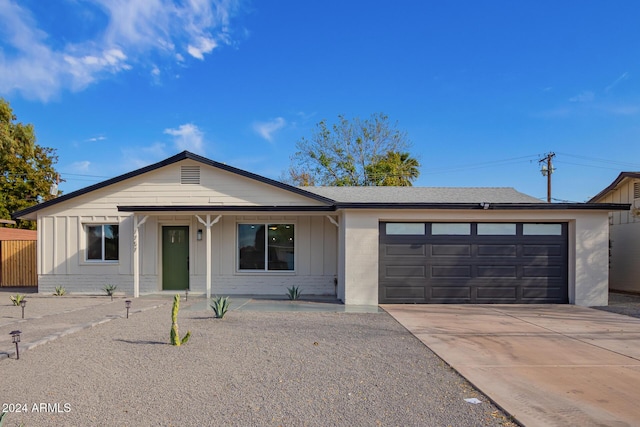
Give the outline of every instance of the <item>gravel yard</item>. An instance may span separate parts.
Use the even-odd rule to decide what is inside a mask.
[[[119,318],[60,338],[22,353],[19,361],[14,358],[0,360],[0,404],[13,404],[14,412],[8,414],[4,426],[99,425],[139,426],[144,425],[182,426],[225,425],[322,426],[332,425],[483,426],[513,425],[509,418],[386,313],[337,313],[232,311],[222,320],[213,319],[210,311],[181,310],[179,318],[180,333],[192,332],[191,340],[185,346],[173,347],[167,344],[170,330],[170,305],[133,314],[129,319]],[[473,405],[463,399],[477,397],[482,403]],[[26,412],[18,413],[16,403]]]

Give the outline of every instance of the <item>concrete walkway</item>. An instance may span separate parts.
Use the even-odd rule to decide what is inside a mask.
[[[526,426],[638,426],[640,421],[640,319],[593,309],[568,305],[464,305],[383,305],[382,307],[432,350],[495,402]]]

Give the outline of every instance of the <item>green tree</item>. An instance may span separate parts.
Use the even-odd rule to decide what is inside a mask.
[[[295,185],[364,186],[387,185],[410,185],[419,175],[419,163],[408,154],[407,150],[410,144],[407,134],[397,128],[397,123],[390,123],[388,116],[382,113],[377,113],[364,120],[357,118],[350,120],[339,114],[337,123],[330,125],[325,119],[317,123],[310,139],[302,138],[296,144],[297,150],[291,159],[291,166],[284,180]],[[408,156],[402,162],[413,166],[409,173],[394,181],[391,175],[403,171],[400,165],[395,165],[394,161],[400,161],[401,156],[396,159],[395,154]]]
[[[57,162],[57,157],[54,149],[37,145],[33,125],[18,123],[8,102],[0,97],[0,219],[10,219],[12,213],[50,199],[56,196],[50,194],[51,185],[56,182],[57,173],[54,166]],[[35,222],[18,220],[17,228],[35,229]]]
[[[401,152],[391,151],[380,157],[366,168],[367,175],[372,182],[377,186],[412,186],[412,182],[419,177],[419,172],[420,163],[414,158],[412,158],[408,152]]]

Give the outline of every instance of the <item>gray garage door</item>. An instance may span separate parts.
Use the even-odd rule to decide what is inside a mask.
[[[403,223],[381,222],[380,227],[379,282],[379,303],[568,303],[568,268],[567,223]]]

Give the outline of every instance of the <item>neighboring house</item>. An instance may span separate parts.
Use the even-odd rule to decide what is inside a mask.
[[[589,201],[589,203],[618,203],[631,204],[631,211],[614,211],[609,214],[610,242],[610,273],[609,285],[610,289],[617,291],[640,293],[640,172],[622,172],[612,183]]]
[[[36,242],[37,234],[35,230],[25,230],[21,229],[0,227],[0,287],[12,287],[37,286]]]
[[[519,303],[538,302],[607,305],[608,285],[608,211],[628,209],[628,204],[548,204],[508,188],[332,187],[294,187],[187,152],[183,152],[160,162],[15,213],[14,217],[38,221],[38,265],[40,292],[50,293],[59,284],[71,292],[99,293],[105,284],[117,285],[119,290],[133,294],[188,290],[208,295],[255,294],[284,296],[288,287],[299,286],[306,295],[334,295],[347,304],[374,305],[381,303]]]

